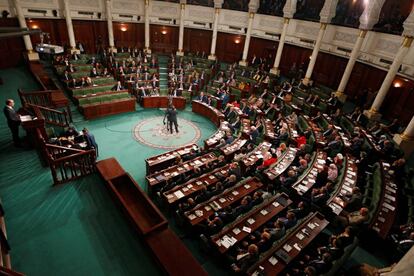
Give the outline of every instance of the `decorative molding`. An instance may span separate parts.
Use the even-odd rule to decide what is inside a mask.
[[[379,39],[376,45],[375,50],[375,51],[379,51],[384,52],[388,54],[392,53],[394,54],[398,52],[400,45],[401,41],[400,40],[392,41],[384,39]]]
[[[308,37],[311,36],[315,37],[317,36],[319,32],[320,26],[316,27],[308,26],[298,23],[300,24],[297,24],[295,32],[304,34]]]
[[[177,16],[179,12],[179,6],[172,6],[156,5],[152,5],[151,12],[152,15],[157,15],[155,16],[163,15],[167,15],[172,18]]]
[[[273,20],[265,18],[260,18],[258,25],[266,28],[275,29],[281,29],[283,28],[283,24],[280,22],[276,22]]]
[[[339,41],[341,41],[353,44],[356,42],[357,38],[357,36],[356,35],[338,31],[338,32],[335,33],[334,40]]]
[[[97,9],[101,8],[100,1],[94,1],[76,0],[68,0],[71,6],[83,7],[87,7]]]

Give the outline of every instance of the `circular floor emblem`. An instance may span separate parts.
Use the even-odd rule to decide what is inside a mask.
[[[199,128],[193,123],[189,121],[184,119],[178,118],[178,128],[179,132],[177,134],[173,126],[173,134],[167,129],[167,125],[163,125],[163,116],[158,116],[147,119],[140,122],[134,127],[133,132],[134,138],[138,141],[143,144],[154,148],[169,149],[173,149],[178,148],[191,143],[196,143],[199,139],[201,135]]]

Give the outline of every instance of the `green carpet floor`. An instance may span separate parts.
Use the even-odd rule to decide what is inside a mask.
[[[77,181],[54,187],[49,169],[42,167],[35,150],[17,149],[12,146],[10,133],[4,118],[0,122],[0,163],[1,171],[0,196],[3,202],[13,268],[28,275],[160,275],[161,271],[151,257],[148,250],[135,233],[97,175],[93,175]],[[164,152],[164,150],[150,148],[137,142],[132,135],[132,128],[142,119],[162,115],[162,110],[144,110],[139,108],[136,112],[118,115],[90,121],[75,120],[75,126],[79,129],[86,127],[94,134],[99,145],[99,160],[114,156],[145,190],[145,158]],[[21,105],[17,95],[17,88],[35,91],[38,87],[24,67],[0,71],[0,76],[4,83],[0,88],[0,99],[2,103],[8,98],[15,98],[17,109]],[[201,129],[200,144],[215,131],[215,126],[206,119],[187,111],[179,111],[179,116],[191,121]],[[77,114],[75,110],[75,118],[82,118]],[[25,134],[21,129],[20,136]]]
[[[162,273],[152,259],[147,249],[130,226],[104,186],[103,181],[96,175],[55,187],[52,186],[52,180],[49,169],[42,167],[34,150],[15,149],[12,145],[10,132],[4,118],[0,122],[0,194],[4,207],[13,268],[29,275],[158,275]],[[94,134],[99,145],[99,160],[115,156],[121,164],[146,191],[144,158],[164,152],[166,150],[150,148],[138,142],[133,138],[132,129],[139,121],[156,116],[162,116],[163,112],[157,109],[145,110],[138,108],[136,112],[118,115],[86,122],[72,106],[74,113],[74,124],[79,129],[86,127]],[[28,90],[38,90],[37,85],[24,67],[0,71],[0,76],[4,83],[0,88],[0,100],[3,104],[7,98],[14,98],[18,109],[20,102],[17,95],[17,88]],[[184,242],[210,275],[227,275],[228,268],[219,267],[209,253],[200,250],[198,239],[183,237]],[[200,144],[215,131],[215,126],[204,118],[193,114],[187,106],[187,111],[179,111],[179,117],[190,121],[199,127],[201,131]],[[347,267],[363,262],[382,267],[387,263],[358,247],[349,260]],[[181,237],[185,234],[171,220],[170,225]],[[21,137],[25,133],[21,130]]]

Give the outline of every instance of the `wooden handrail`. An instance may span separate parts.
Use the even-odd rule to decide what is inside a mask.
[[[84,150],[83,150],[72,148],[56,145],[50,144],[49,144],[45,144],[45,146],[58,149],[73,151],[80,152],[84,152]]]

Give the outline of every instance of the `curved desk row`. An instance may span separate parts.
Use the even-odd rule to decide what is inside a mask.
[[[192,103],[192,110],[193,112],[208,118],[209,119],[218,127],[220,126],[220,122],[225,118],[223,113],[217,109],[202,102],[201,101],[193,100]]]

